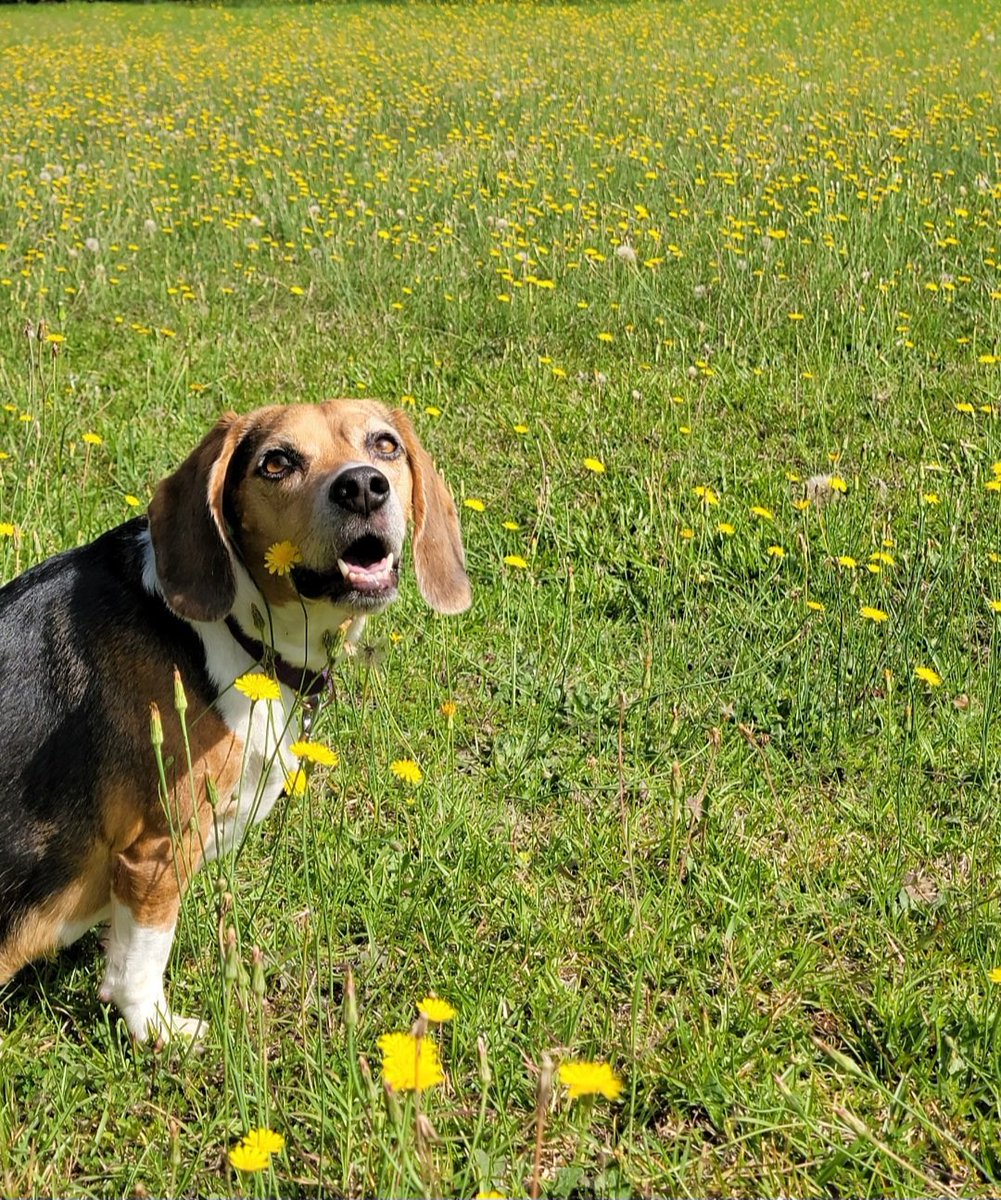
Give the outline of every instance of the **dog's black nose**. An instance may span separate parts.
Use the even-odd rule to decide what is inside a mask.
[[[332,502],[339,507],[349,512],[366,516],[379,509],[389,496],[390,486],[388,479],[376,468],[366,465],[346,468],[338,474],[331,486],[329,495]]]

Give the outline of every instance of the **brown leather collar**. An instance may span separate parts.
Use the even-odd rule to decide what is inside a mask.
[[[315,674],[309,669],[304,667],[297,667],[285,660],[271,648],[246,634],[232,615],[228,615],[225,619],[227,627],[234,638],[247,653],[269,671],[282,683],[301,696],[311,698],[318,696],[327,688],[327,676],[325,670]]]

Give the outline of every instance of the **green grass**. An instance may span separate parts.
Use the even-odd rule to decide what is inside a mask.
[[[455,620],[431,616],[410,582],[399,605],[369,629],[382,646],[342,664],[318,731],[342,759],[249,836],[241,855],[199,875],[185,904],[168,987],[176,1008],[211,1022],[202,1053],[136,1047],[96,997],[102,964],[95,934],[7,987],[0,1012],[0,1192],[6,1195],[473,1195],[482,1188],[525,1196],[532,1174],[536,1081],[544,1055],[609,1059],[626,1080],[620,1101],[569,1102],[559,1085],[545,1121],[543,1195],[995,1195],[999,1187],[998,888],[998,503],[1001,259],[997,13],[980,4],[761,6],[733,3],[546,6],[29,7],[0,12],[0,503],[2,579],[127,517],[224,408],[362,394],[408,405],[460,503],[471,575],[475,607]],[[413,1098],[388,1103],[379,1079],[378,1035],[410,1026],[428,989],[459,1008],[440,1036],[447,1083],[420,1098],[440,1140],[418,1151]],[[234,1176],[225,1150],[258,1123],[287,1137],[269,1175]],[[836,473],[847,490],[826,506],[797,507],[812,474]],[[409,790],[388,772],[398,757],[419,762],[425,781]],[[346,968],[358,981],[358,1026],[344,1025]],[[252,947],[263,951],[263,996],[252,987]],[[481,1083],[477,1036],[486,1042],[492,1081]],[[238,961],[219,953],[232,925]]]

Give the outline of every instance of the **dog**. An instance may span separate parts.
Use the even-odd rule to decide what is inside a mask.
[[[118,1007],[134,1039],[198,1036],[199,1022],[170,1012],[163,981],[185,885],[201,864],[238,846],[248,826],[265,818],[285,790],[297,703],[323,689],[329,651],[341,636],[356,641],[366,618],[386,608],[397,596],[401,554],[409,523],[416,584],[431,608],[450,615],[469,608],[471,595],[456,506],[405,414],[365,399],[263,408],[245,415],[226,413],[175,472],[159,483],[147,512],[85,545],[50,558],[0,589],[0,803],[5,833],[0,842],[0,985],[30,961],[71,943],[96,924],[107,922],[106,966],[99,998]],[[233,684],[249,673],[277,681],[281,702],[250,698]],[[152,705],[162,726],[165,796],[151,738]],[[178,694],[186,695],[185,732],[176,707]],[[267,558],[284,545],[284,571]]]

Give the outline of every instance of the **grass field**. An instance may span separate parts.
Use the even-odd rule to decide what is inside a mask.
[[[476,602],[460,619],[431,616],[411,583],[356,657],[342,662],[318,732],[341,758],[250,836],[240,856],[201,873],[186,902],[168,986],[176,1007],[210,1022],[202,1052],[132,1046],[115,1013],[97,1003],[101,958],[96,934],[21,974],[0,998],[0,1195],[527,1195],[533,1171],[537,1080],[545,1057],[608,1060],[625,1081],[619,1100],[570,1100],[558,1081],[542,1132],[542,1195],[993,1195],[1001,1186],[1001,1004],[999,926],[999,626],[1001,607],[1001,16],[990,4],[680,2],[671,4],[234,7],[63,5],[0,10],[0,567],[3,579],[134,514],[223,409],[360,394],[407,406],[459,501]],[[416,1096],[383,1093],[378,1037],[410,1026],[429,991],[458,1009],[437,1034],[446,1080],[418,1097],[437,1139],[417,1130]],[[234,1172],[226,1151],[259,1124],[287,1139],[264,1173]],[[410,787],[389,771],[398,759],[418,762],[424,779]],[[347,967],[357,981],[357,1023],[343,1005]]]

